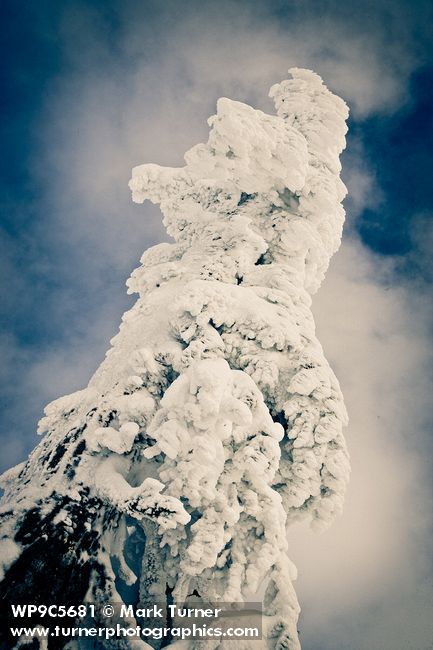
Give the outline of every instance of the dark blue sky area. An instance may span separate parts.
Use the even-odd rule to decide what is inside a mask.
[[[374,250],[384,254],[403,255],[409,252],[415,243],[411,239],[411,223],[414,216],[423,214],[432,216],[433,206],[432,159],[433,145],[433,67],[425,67],[415,73],[411,80],[408,101],[396,114],[386,118],[374,117],[360,124],[352,124],[353,133],[359,133],[364,144],[371,166],[375,171],[386,199],[378,205],[377,210],[366,210],[358,221],[358,228],[364,242]],[[418,268],[419,272],[424,273],[428,269]]]

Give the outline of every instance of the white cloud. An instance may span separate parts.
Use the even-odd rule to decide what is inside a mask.
[[[428,564],[429,540],[432,523],[430,500],[430,464],[422,454],[428,435],[426,418],[431,392],[429,369],[431,361],[425,308],[407,290],[385,283],[390,276],[389,264],[370,254],[356,241],[346,241],[332,264],[326,280],[314,303],[319,336],[341,382],[350,418],[348,434],[353,470],[344,514],[331,529],[319,536],[298,527],[291,535],[291,554],[299,568],[298,591],[306,609],[305,635],[311,648],[322,634],[322,648],[349,647],[358,650],[398,650],[409,647],[426,648],[429,630],[428,619],[427,585],[433,581],[433,574]],[[350,621],[364,620],[362,637],[351,626]],[[342,645],[331,646],[337,639]]]

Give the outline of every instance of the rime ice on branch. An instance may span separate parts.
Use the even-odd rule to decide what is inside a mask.
[[[270,89],[278,112],[274,117],[227,98],[219,99],[208,142],[186,152],[184,168],[165,168],[150,164],[135,167],[130,185],[136,203],[147,199],[160,204],[167,230],[176,242],[160,244],[146,251],[127,285],[140,296],[127,314],[105,360],[85,389],[49,404],[40,429],[48,433],[26,463],[6,474],[2,529],[5,564],[2,595],[18,602],[21,593],[36,601],[42,589],[40,567],[54,567],[65,591],[75,590],[76,599],[140,601],[170,597],[181,603],[192,593],[207,601],[243,601],[267,584],[265,603],[267,638],[262,647],[299,649],[296,627],[299,608],[292,585],[294,570],[287,556],[286,524],[308,515],[315,526],[326,525],[341,508],[350,466],[341,429],[347,415],[338,384],[315,335],[310,296],[318,289],[341,237],[345,188],[339,177],[339,155],[345,144],[347,108],[312,71],[291,68],[292,78]],[[54,550],[48,560],[40,546],[45,535]],[[225,647],[216,641],[210,648]]]

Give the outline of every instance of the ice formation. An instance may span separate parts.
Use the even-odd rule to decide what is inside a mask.
[[[150,163],[134,168],[130,184],[134,201],[160,203],[165,225],[175,243],[162,243],[146,251],[127,286],[140,297],[126,314],[106,358],[85,389],[57,400],[47,407],[39,429],[46,435],[27,461],[2,477],[5,492],[1,515],[2,597],[32,602],[49,592],[53,601],[65,593],[76,601],[134,601],[165,598],[168,589],[175,602],[183,602],[193,592],[205,601],[243,601],[267,585],[264,603],[266,636],[262,648],[294,650],[300,647],[297,635],[298,602],[291,583],[296,572],[287,555],[286,526],[299,517],[310,517],[315,526],[327,525],[341,509],[349,471],[348,457],[342,433],[346,413],[339,385],[323,354],[310,309],[312,295],[321,284],[330,259],[340,244],[345,188],[339,177],[339,155],[345,144],[347,108],[312,71],[293,68],[290,79],[270,88],[278,113],[273,117],[242,103],[223,98],[218,101],[216,115],[209,119],[210,140],[187,151],[183,168],[164,168]],[[224,643],[215,641],[205,647],[224,648]]]

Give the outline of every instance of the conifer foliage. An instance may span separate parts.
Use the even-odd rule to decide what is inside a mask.
[[[344,216],[339,156],[345,144],[347,108],[312,71],[294,68],[289,79],[270,88],[278,115],[268,115],[245,104],[224,98],[218,101],[216,115],[209,119],[209,141],[187,151],[183,168],[167,168],[149,163],[135,168],[130,183],[134,202],[149,200],[160,205],[167,231],[174,241],[149,248],[128,282],[129,292],[139,294],[134,307],[124,314],[119,332],[87,388],[50,403],[39,426],[44,437],[27,461],[3,474],[4,495],[1,512],[1,598],[15,602],[65,602],[102,601],[134,603],[169,598],[181,604],[192,594],[204,601],[244,601],[264,589],[265,631],[264,648],[296,650],[299,646],[297,634],[298,603],[291,583],[296,573],[287,555],[286,526],[298,518],[309,517],[315,526],[327,525],[341,509],[350,466],[342,431],[347,416],[339,386],[316,338],[310,298],[321,284],[330,259],[339,246]],[[216,640],[205,647],[224,648]]]

